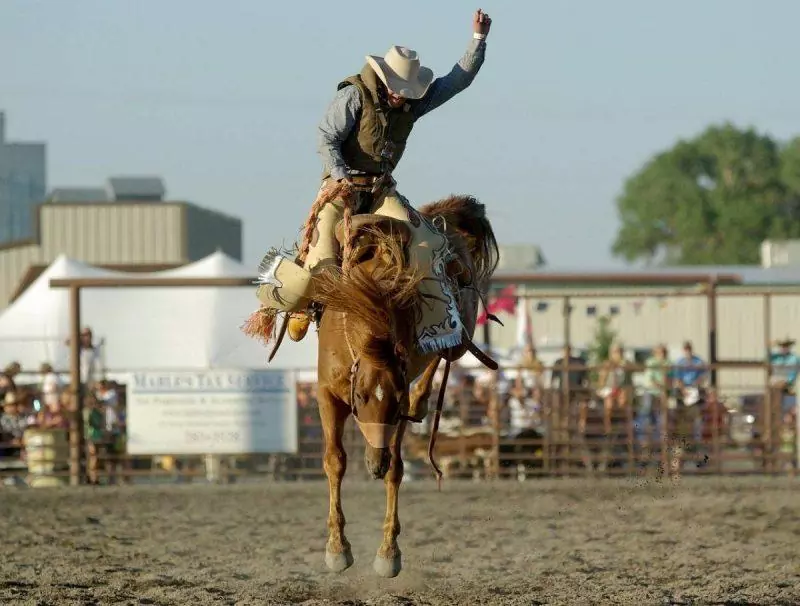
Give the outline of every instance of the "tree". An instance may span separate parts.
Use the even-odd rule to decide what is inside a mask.
[[[594,339],[589,349],[589,364],[592,366],[598,366],[609,359],[611,348],[617,337],[618,332],[611,327],[611,317],[607,315],[597,317],[594,335]],[[593,382],[597,380],[597,372],[596,370],[591,373]]]
[[[616,204],[621,225],[612,249],[614,254],[629,261],[643,260],[649,263],[664,262],[681,265],[714,264],[758,264],[761,242],[766,239],[786,239],[800,236],[800,138],[782,147],[771,138],[752,129],[740,130],[730,123],[719,126],[712,126],[692,140],[678,142],[672,149],[659,153],[626,181]]]

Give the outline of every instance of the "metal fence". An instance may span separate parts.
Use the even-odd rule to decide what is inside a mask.
[[[652,284],[653,276],[572,276],[572,283],[597,287],[546,291],[540,288],[519,295],[529,299],[561,299],[564,346],[573,343],[574,302],[601,298],[666,297],[703,300],[705,310],[690,315],[703,319],[706,337],[709,381],[702,401],[687,405],[670,389],[656,395],[654,408],[644,416],[642,394],[633,386],[624,386],[610,396],[601,395],[596,384],[569,385],[567,368],[559,367],[562,378],[559,388],[541,387],[533,407],[535,420],[523,433],[511,431],[510,414],[515,405],[512,394],[501,389],[502,373],[490,375],[489,385],[462,385],[450,390],[449,404],[435,451],[448,475],[493,478],[587,474],[674,474],[795,473],[797,466],[797,408],[780,410],[785,396],[769,382],[774,367],[761,356],[748,360],[726,359],[719,355],[718,315],[720,299],[730,297],[762,299],[763,303],[758,333],[766,347],[773,335],[772,302],[775,297],[799,295],[799,288],[718,288],[730,280],[723,276],[666,276],[661,282],[671,288],[613,291],[607,285],[641,286],[642,281]],[[247,279],[202,279],[163,280],[107,279],[52,280],[51,286],[70,289],[72,346],[70,369],[73,401],[69,428],[53,432],[32,431],[25,443],[2,447],[5,460],[16,460],[18,468],[3,475],[32,476],[29,462],[33,459],[36,478],[69,476],[73,484],[84,478],[169,478],[177,480],[199,476],[211,479],[266,476],[284,480],[322,477],[322,437],[312,397],[299,408],[299,453],[288,455],[208,456],[126,457],[123,436],[112,443],[84,444],[83,411],[78,361],[81,289],[125,286],[210,287],[250,286]],[[426,423],[408,431],[403,452],[411,478],[430,476],[426,460]],[[362,440],[351,423],[346,438],[351,477],[359,474]],[[566,277],[537,275],[505,277],[504,282],[531,285],[566,281]],[[748,383],[736,384],[736,370],[749,369]],[[632,374],[643,372],[644,367],[627,367]],[[483,340],[491,341],[487,324]],[[66,463],[62,455],[66,448],[70,453]],[[752,381],[755,371],[764,380]],[[47,462],[51,452],[56,463]]]
[[[782,409],[783,393],[767,382],[768,364],[764,364],[764,390],[736,397],[736,406],[713,385],[703,391],[700,401],[687,405],[672,388],[646,399],[640,388],[628,385],[606,395],[590,382],[578,386],[565,383],[559,389],[536,385],[536,372],[529,367],[505,368],[496,373],[487,373],[488,383],[468,377],[449,388],[434,454],[447,477],[485,479],[592,474],[601,476],[626,475],[665,477],[686,474],[795,474],[797,469],[797,414]],[[257,477],[286,481],[323,478],[323,441],[313,384],[298,384],[298,453],[188,456],[168,453],[158,456],[130,456],[125,453],[125,434],[85,445],[80,462],[69,458],[77,442],[74,429],[28,429],[22,442],[0,444],[0,473],[7,484],[25,482],[36,486],[65,483],[78,464],[89,482],[190,481],[197,478],[220,482]],[[432,411],[422,424],[412,424],[404,441],[404,459],[410,479],[433,477],[426,455]],[[367,477],[362,465],[364,441],[351,421],[344,436],[350,477]],[[586,366],[544,368],[557,376],[571,369],[591,375],[600,369]],[[627,365],[630,375],[645,371],[643,366]],[[710,371],[730,367],[731,363],[705,367]],[[727,391],[735,391],[736,386],[726,385]],[[513,418],[524,418],[522,425]]]

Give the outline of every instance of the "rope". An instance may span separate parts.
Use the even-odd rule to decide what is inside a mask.
[[[319,214],[325,205],[337,199],[341,199],[344,204],[344,240],[342,269],[346,272],[350,265],[350,256],[353,248],[352,215],[355,204],[355,199],[352,188],[347,182],[334,184],[321,188],[305,222],[303,228],[303,238],[299,253],[299,262],[304,262],[308,254],[316,227]]]

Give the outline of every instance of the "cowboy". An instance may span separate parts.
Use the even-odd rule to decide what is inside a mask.
[[[319,151],[323,161],[322,189],[337,183],[346,182],[355,193],[358,206],[353,213],[375,212],[391,197],[406,201],[396,190],[391,175],[403,154],[407,140],[417,120],[451,99],[470,85],[483,63],[486,41],[491,23],[490,16],[479,9],[473,16],[473,37],[465,54],[449,73],[434,80],[432,69],[422,66],[416,51],[395,45],[382,57],[369,55],[361,72],[343,80],[319,127]],[[304,261],[304,269],[309,272],[338,264],[338,245],[334,229],[343,216],[344,204],[340,199],[324,205],[317,216],[314,238]],[[290,313],[287,331],[292,340],[299,341],[306,335],[311,319],[306,310]]]

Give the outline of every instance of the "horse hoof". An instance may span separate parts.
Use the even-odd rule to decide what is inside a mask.
[[[340,573],[352,566],[354,562],[354,559],[350,550],[346,550],[341,553],[332,553],[326,550],[325,557],[325,563],[328,569],[333,572]]]
[[[394,558],[385,558],[377,555],[373,563],[373,568],[378,575],[384,578],[394,578],[400,573],[402,566],[400,552]]]

